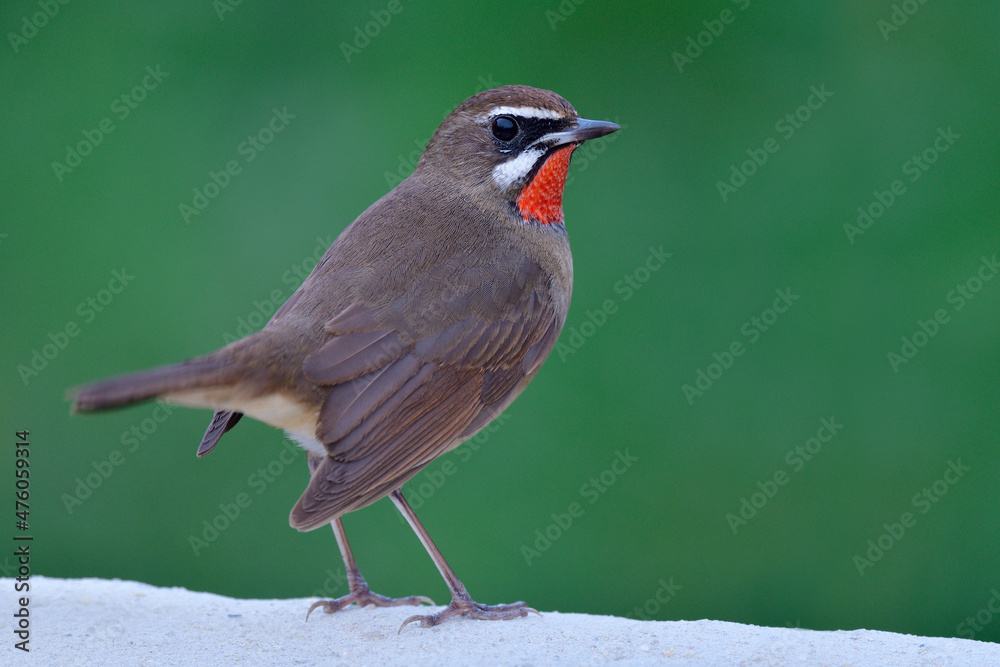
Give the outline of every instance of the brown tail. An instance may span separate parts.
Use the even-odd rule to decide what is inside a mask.
[[[124,406],[178,391],[216,386],[229,382],[234,369],[233,364],[216,354],[212,354],[177,364],[117,377],[72,389],[67,394],[73,399],[73,412],[100,410]]]

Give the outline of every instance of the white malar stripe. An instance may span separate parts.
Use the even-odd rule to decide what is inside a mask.
[[[496,166],[492,173],[495,182],[504,190],[527,176],[537,161],[547,150],[542,146],[532,146],[522,151],[519,155]]]
[[[487,118],[489,120],[501,115],[510,115],[525,118],[547,119],[556,120],[565,118],[565,115],[553,110],[531,107],[519,107],[501,106],[493,109],[488,113]]]

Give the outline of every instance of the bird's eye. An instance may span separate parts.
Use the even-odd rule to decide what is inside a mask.
[[[492,122],[492,133],[499,141],[509,142],[517,136],[519,128],[515,120],[508,116],[499,116]]]

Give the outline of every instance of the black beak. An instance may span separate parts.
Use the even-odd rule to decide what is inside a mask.
[[[579,118],[575,121],[576,127],[559,132],[546,135],[543,140],[552,146],[556,146],[573,143],[580,143],[587,140],[598,138],[619,130],[620,126],[615,123],[606,121],[597,121]]]

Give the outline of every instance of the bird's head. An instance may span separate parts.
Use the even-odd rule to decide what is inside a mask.
[[[414,173],[443,180],[438,186],[460,187],[467,196],[487,201],[502,201],[512,214],[527,222],[546,224],[563,224],[562,195],[572,152],[581,142],[606,135],[619,129],[615,123],[581,119],[571,104],[552,91],[523,86],[505,86],[481,92],[465,101],[443,121],[431,139]]]

